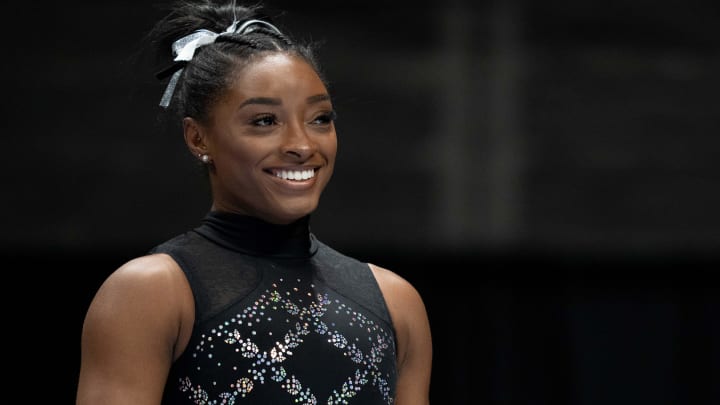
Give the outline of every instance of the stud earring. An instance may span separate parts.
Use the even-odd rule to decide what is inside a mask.
[[[202,155],[199,155],[201,161],[205,164],[206,164],[210,163],[210,159],[209,155],[205,154],[200,154]]]

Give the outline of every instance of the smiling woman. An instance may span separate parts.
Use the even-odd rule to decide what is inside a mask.
[[[212,194],[210,209],[200,223],[119,267],[105,280],[91,302],[83,324],[77,404],[268,404],[272,403],[379,404],[421,405],[428,403],[432,356],[430,328],[422,298],[411,284],[388,269],[351,258],[322,243],[309,229],[310,217],[333,173],[337,144],[332,100],[309,47],[296,43],[256,8],[208,2],[181,2],[160,22],[152,33],[162,50],[173,49],[174,62],[160,77],[171,77],[159,105],[178,112],[187,148],[207,168]]]
[[[253,216],[274,224],[287,224],[315,210],[322,192],[332,175],[337,145],[333,119],[332,103],[325,87],[313,68],[300,56],[274,52],[256,56],[253,63],[246,66],[236,80],[237,84],[226,91],[207,120],[198,120],[191,117],[184,117],[185,138],[193,154],[200,156],[208,156],[211,182],[214,198],[212,210],[230,212]]]

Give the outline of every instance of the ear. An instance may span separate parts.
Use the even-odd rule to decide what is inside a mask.
[[[183,120],[183,127],[185,142],[193,156],[197,157],[208,153],[208,149],[205,140],[204,130],[200,124],[194,119],[190,117],[185,117]]]

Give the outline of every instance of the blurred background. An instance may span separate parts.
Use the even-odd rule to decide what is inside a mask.
[[[714,2],[631,0],[533,2],[518,0],[387,3],[266,1],[280,26],[301,38],[320,42],[320,55],[338,113],[339,154],[336,171],[311,225],[320,239],[348,254],[391,268],[414,284],[426,300],[434,338],[432,397],[433,404],[720,404],[720,290],[714,276],[720,263],[720,100],[720,14]],[[196,225],[210,206],[205,178],[185,148],[179,129],[162,121],[158,103],[164,88],[142,49],[142,38],[164,11],[148,1],[73,1],[48,4],[14,2],[5,6],[6,29],[2,66],[2,127],[5,138],[0,246],[7,276],[8,305],[8,326],[26,348],[16,369],[17,383],[40,384],[52,403],[73,403],[78,369],[81,322],[94,292],[114,268],[158,243]]]

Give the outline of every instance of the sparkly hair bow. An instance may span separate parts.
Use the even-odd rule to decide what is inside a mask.
[[[265,21],[256,19],[245,20],[240,26],[238,20],[234,21],[223,33],[218,33],[205,29],[198,30],[173,42],[172,47],[172,52],[175,57],[173,66],[157,74],[159,78],[164,77],[173,72],[162,97],[159,105],[164,108],[167,108],[170,102],[176,86],[186,63],[192,59],[197,49],[203,46],[213,43],[220,35],[235,34],[246,34],[253,31],[253,26],[262,25],[267,27],[281,35],[281,31],[273,25]]]

